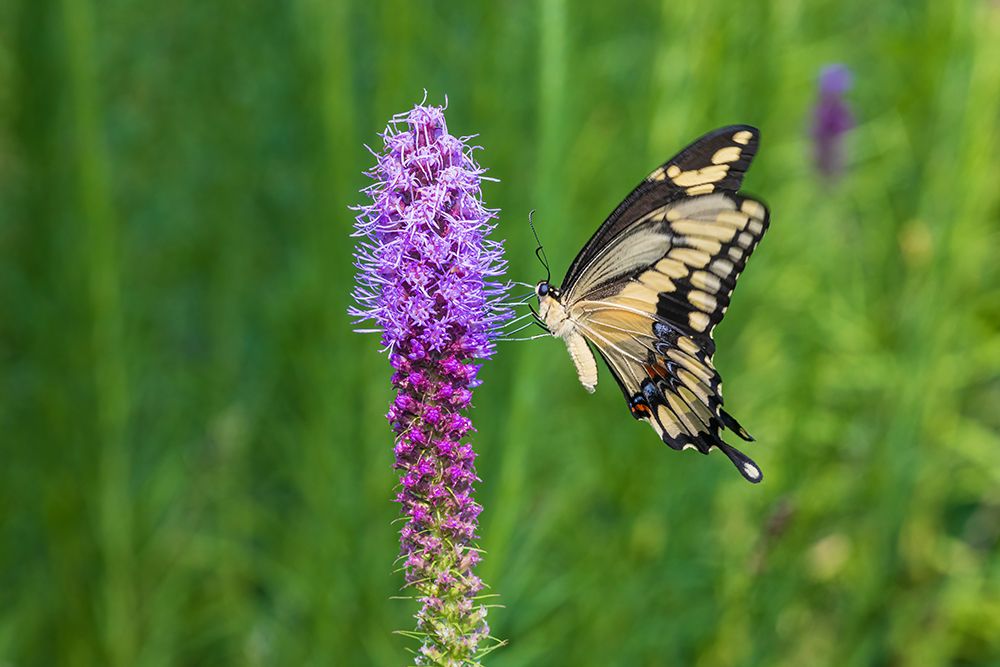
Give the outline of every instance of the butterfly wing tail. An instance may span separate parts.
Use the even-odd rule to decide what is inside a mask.
[[[744,478],[748,481],[755,484],[761,482],[763,478],[762,472],[754,461],[737,449],[723,442],[719,441],[716,446],[724,452]]]
[[[722,422],[725,427],[735,433],[741,438],[746,441],[753,441],[755,440],[739,423],[735,418],[723,409],[720,410]]]
[[[720,440],[717,445],[724,452],[744,478],[753,483],[759,483],[763,478],[762,472],[755,462],[739,450],[725,443]],[[723,409],[720,409],[720,416],[724,426],[735,433],[745,441],[754,441],[753,437],[739,423],[734,417]]]

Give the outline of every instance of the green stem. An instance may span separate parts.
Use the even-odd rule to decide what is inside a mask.
[[[119,278],[119,234],[111,200],[109,170],[101,128],[100,106],[91,8],[88,0],[63,0],[62,6],[66,44],[66,63],[75,158],[76,201],[86,233],[86,278],[92,322],[91,337],[93,378],[96,402],[96,436],[99,442],[99,526],[103,564],[104,641],[109,665],[134,665],[138,645],[135,613],[137,609],[132,550],[132,516],[129,489],[129,456],[124,436],[129,406],[127,373],[123,355],[122,311]]]

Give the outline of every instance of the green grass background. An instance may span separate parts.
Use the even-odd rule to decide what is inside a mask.
[[[723,457],[673,453],[630,417],[606,371],[596,396],[584,393],[560,341],[502,344],[475,398],[484,577],[504,606],[489,613],[493,633],[510,644],[488,657],[488,665],[913,666],[1000,664],[1000,4],[990,1],[688,3],[262,1],[0,0],[0,664],[13,666],[388,665],[405,664],[414,603],[399,600],[391,437],[383,416],[390,400],[389,369],[375,337],[353,334],[345,312],[352,281],[351,211],[387,118],[421,100],[444,102],[454,134],[479,133],[480,160],[500,182],[485,184],[486,202],[502,210],[498,235],[507,239],[512,279],[541,279],[526,219],[532,207],[558,279],[582,243],[638,179],[689,140],[719,125],[743,121],[762,128],[762,147],[745,187],[771,204],[773,221],[717,334],[728,407],[759,440],[748,449],[766,472],[762,486],[747,485]],[[849,170],[835,186],[817,180],[809,163],[808,123],[820,67],[842,61],[857,73],[850,99],[860,123],[848,140]]]

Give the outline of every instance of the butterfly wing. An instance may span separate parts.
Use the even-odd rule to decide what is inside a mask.
[[[712,362],[715,346],[711,333],[726,313],[737,279],[769,225],[769,213],[761,202],[721,189],[708,194],[680,196],[633,219],[599,248],[592,250],[573,281],[564,287],[566,309],[582,334],[601,354],[622,390],[634,417],[648,421],[664,442],[676,449],[691,447],[707,454],[713,446],[723,450],[747,480],[758,483],[763,476],[754,462],[720,438],[721,428],[729,428],[748,441],[753,438],[722,408],[721,379]]]
[[[748,125],[734,125],[715,130],[699,138],[644,179],[612,213],[584,246],[571,265],[563,284],[564,290],[572,285],[592,257],[616,237],[644,216],[670,201],[686,197],[717,192],[736,192],[758,148],[760,131]]]

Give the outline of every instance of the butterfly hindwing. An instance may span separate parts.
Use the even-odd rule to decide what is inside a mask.
[[[723,427],[733,431],[744,440],[753,440],[749,433],[723,408],[720,377],[707,353],[692,339],[677,331],[661,325],[658,329],[659,337],[648,352],[645,363],[639,364],[630,356],[616,354],[600,347],[599,352],[621,388],[633,417],[648,422],[662,441],[675,450],[694,449],[706,455],[714,448],[722,450],[747,480],[757,484],[763,477],[759,467],[746,455],[722,440],[720,433]]]

